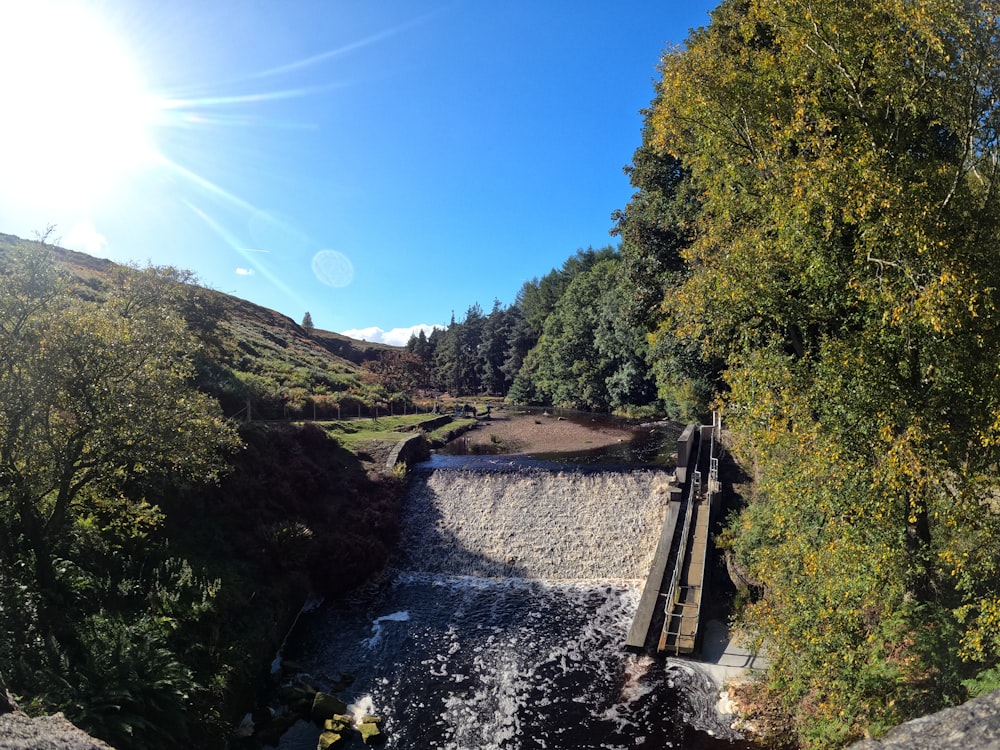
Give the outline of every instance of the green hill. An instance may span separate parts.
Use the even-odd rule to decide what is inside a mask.
[[[255,418],[284,419],[302,416],[337,417],[339,405],[354,412],[377,400],[361,380],[362,363],[376,359],[384,352],[398,349],[389,345],[355,340],[338,333],[317,329],[308,332],[286,315],[221,292],[198,285],[195,278],[182,269],[175,272],[187,289],[185,315],[207,348],[199,360],[199,387],[218,397],[226,415],[244,415],[248,402]],[[86,298],[101,299],[121,265],[61,247],[46,246],[73,279],[76,292]],[[17,246],[41,245],[12,235],[0,234],[0,255]]]
[[[402,478],[380,470],[356,434],[350,448],[319,426],[294,419],[308,410],[323,418],[343,405],[379,404],[361,365],[393,347],[354,341],[337,333],[304,330],[287,316],[193,283],[188,273],[174,269],[131,269],[72,251],[0,236],[0,611],[0,697],[9,691],[30,715],[62,711],[73,723],[118,748],[227,747],[236,718],[253,706],[267,667],[307,595],[338,596],[381,571],[397,538]],[[349,427],[382,427],[366,420]]]

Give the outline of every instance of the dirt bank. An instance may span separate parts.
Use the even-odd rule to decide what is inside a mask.
[[[604,447],[631,440],[634,434],[629,428],[609,426],[596,421],[589,424],[543,414],[500,414],[487,419],[481,419],[476,427],[459,438],[467,441],[471,448],[480,445],[489,447],[491,452],[507,454],[570,452]]]

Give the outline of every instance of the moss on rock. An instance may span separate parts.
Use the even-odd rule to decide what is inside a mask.
[[[347,708],[346,704],[336,697],[326,693],[317,692],[313,700],[311,716],[315,722],[323,724],[327,719],[332,719],[339,714],[346,714]]]

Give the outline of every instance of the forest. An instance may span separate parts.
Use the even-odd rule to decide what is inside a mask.
[[[734,628],[768,653],[772,667],[744,690],[744,705],[763,734],[801,747],[834,748],[1000,686],[1000,201],[995,187],[1000,177],[1000,5],[950,0],[725,0],[681,48],[665,51],[629,174],[635,194],[610,220],[617,246],[579,250],[560,267],[524,283],[512,305],[472,306],[445,328],[411,338],[405,348],[354,349],[335,335],[289,323],[260,334],[264,312],[232,309],[177,269],[112,269],[98,278],[66,275],[44,246],[5,250],[0,285],[0,688],[33,713],[58,710],[118,747],[225,747],[236,685],[251,685],[263,653],[310,589],[337,595],[380,568],[396,539],[399,484],[373,477],[360,460],[302,417],[410,407],[436,394],[504,396],[508,401],[689,421],[717,409],[750,488],[716,540],[745,584],[734,603]],[[283,425],[237,424],[253,409],[272,410]],[[317,575],[315,561],[334,559],[336,575]]]
[[[713,364],[698,357],[695,348],[666,334],[651,342],[658,320],[652,299],[660,290],[661,271],[651,271],[649,258],[639,269],[628,265],[640,262],[615,247],[579,250],[558,269],[524,283],[510,308],[496,301],[487,315],[477,302],[468,308],[464,317],[430,333],[412,336],[402,353],[385,355],[366,365],[371,381],[405,392],[445,392],[458,396],[480,394],[503,396],[514,404],[543,405],[611,413],[634,418],[661,415],[683,421],[706,414],[714,382]],[[628,225],[622,214],[619,227]]]

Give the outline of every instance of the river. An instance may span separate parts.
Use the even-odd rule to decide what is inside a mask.
[[[304,617],[284,656],[302,666],[316,688],[330,688],[346,673],[354,681],[338,694],[360,713],[382,716],[387,748],[433,748],[463,750],[689,748],[694,749],[750,747],[724,738],[733,734],[715,712],[716,691],[709,680],[688,663],[624,652],[623,648],[667,504],[663,469],[584,468],[527,460],[514,464],[495,456],[493,463],[435,460],[414,474],[406,502],[400,554],[383,579],[343,601],[327,604]],[[279,750],[313,750],[320,730],[302,721],[283,736]]]

